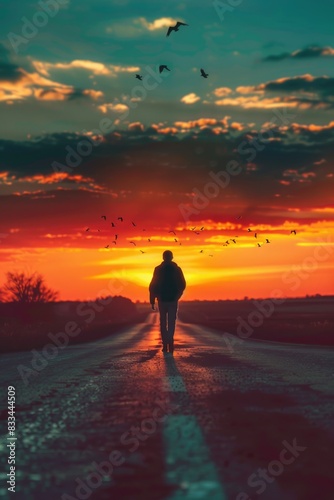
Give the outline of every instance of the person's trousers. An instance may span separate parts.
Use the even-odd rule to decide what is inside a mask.
[[[169,344],[173,342],[175,329],[176,317],[177,317],[178,301],[166,302],[158,301],[160,317],[160,328],[162,340],[163,344]]]

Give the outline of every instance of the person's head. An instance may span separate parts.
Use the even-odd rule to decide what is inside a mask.
[[[163,260],[166,262],[171,262],[173,259],[173,253],[169,250],[167,250],[163,252]]]

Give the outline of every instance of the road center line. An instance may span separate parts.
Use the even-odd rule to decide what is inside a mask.
[[[163,427],[163,437],[165,452],[165,483],[175,486],[175,490],[166,500],[173,500],[186,499],[193,500],[198,499],[223,500],[227,499],[219,479],[219,475],[214,464],[211,459],[209,450],[196,416],[183,414],[175,415],[168,415]],[[186,386],[173,357],[165,357],[167,375],[163,378],[163,390],[181,394],[177,397],[175,402],[179,404],[179,412],[191,407],[190,397],[187,393]]]
[[[220,483],[216,467],[212,461],[200,427],[195,416],[187,415],[170,415],[166,421],[163,430],[163,435],[165,450],[166,471],[165,475],[167,483],[175,485],[176,489],[168,498],[168,500],[191,499],[198,499],[223,500],[227,498]]]

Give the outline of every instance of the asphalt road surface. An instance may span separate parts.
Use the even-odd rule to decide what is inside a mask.
[[[32,352],[5,354],[1,360],[1,386],[6,391],[8,385],[16,387],[16,495],[7,491],[5,475],[9,470],[7,459],[9,453],[6,438],[1,440],[1,473],[0,496],[25,500],[82,499],[168,500],[191,499],[332,500],[334,496],[334,349],[247,341],[233,345],[211,330],[202,327],[178,323],[175,338],[175,353],[164,355],[161,350],[157,313],[152,313],[146,322],[94,343],[70,345],[63,349],[36,375],[30,372],[24,385],[17,366],[31,367]],[[6,413],[2,399],[1,424],[6,424]]]

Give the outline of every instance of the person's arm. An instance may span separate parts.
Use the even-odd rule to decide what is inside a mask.
[[[181,268],[179,268],[178,279],[178,300],[180,299],[186,287],[186,282]]]
[[[156,293],[158,278],[158,273],[157,268],[155,268],[151,282],[149,286],[150,302],[151,305],[153,310],[154,310],[154,306],[157,293],[156,295]]]

